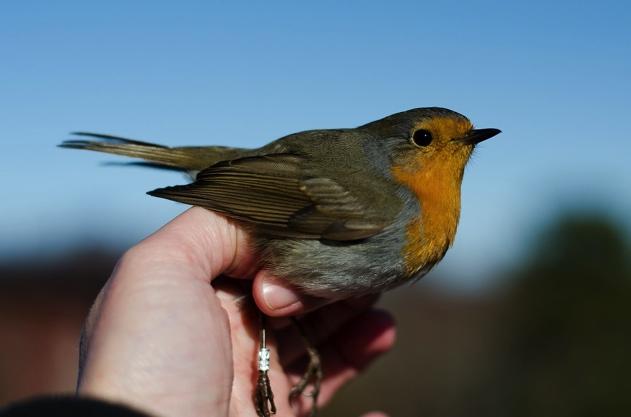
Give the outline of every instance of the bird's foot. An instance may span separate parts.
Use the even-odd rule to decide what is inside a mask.
[[[261,371],[259,370],[254,399],[256,411],[259,417],[270,417],[276,413],[276,407],[274,402],[274,398],[270,383],[269,377],[267,371]]]
[[[317,402],[320,391],[320,387],[323,375],[320,356],[317,350],[306,334],[302,325],[295,317],[293,320],[299,331],[307,350],[309,361],[306,370],[296,385],[293,386],[289,395],[290,404],[303,394],[308,385],[312,384],[312,390],[306,395],[311,397],[312,400],[310,416],[315,417],[317,413]]]

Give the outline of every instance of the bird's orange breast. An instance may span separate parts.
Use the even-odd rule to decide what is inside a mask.
[[[415,165],[422,169],[409,169],[410,165],[393,167],[392,172],[396,180],[410,189],[418,200],[421,209],[418,217],[414,219],[407,225],[406,236],[406,244],[403,249],[403,255],[408,274],[412,275],[425,267],[429,267],[441,260],[455,237],[460,211],[460,185],[462,177],[462,169],[439,159],[418,161]]]

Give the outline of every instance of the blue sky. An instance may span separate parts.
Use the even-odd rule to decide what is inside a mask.
[[[83,130],[116,134],[174,145],[215,144],[258,146],[287,133],[314,128],[350,127],[413,107],[444,106],[469,116],[478,127],[498,127],[505,133],[480,147],[469,167],[463,186],[463,210],[457,242],[439,269],[455,277],[445,283],[455,288],[476,289],[488,284],[491,272],[511,262],[527,244],[536,226],[565,207],[583,206],[600,208],[624,221],[631,210],[631,143],[628,124],[631,111],[631,6],[622,2],[468,2],[464,5],[453,2],[213,2],[209,1],[147,2],[21,1],[0,5],[0,141],[0,170],[4,191],[0,207],[0,256],[55,253],[84,241],[130,245],[185,209],[182,205],[150,198],[143,193],[153,188],[184,182],[179,174],[102,165],[120,158],[54,148],[70,131]]]

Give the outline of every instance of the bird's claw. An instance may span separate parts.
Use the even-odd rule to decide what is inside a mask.
[[[294,318],[294,321],[306,346],[309,359],[309,362],[305,371],[301,378],[296,385],[294,385],[290,391],[289,398],[290,403],[296,400],[305,390],[310,383],[312,386],[312,391],[307,394],[312,400],[310,415],[310,417],[315,417],[318,411],[317,404],[318,398],[320,391],[320,387],[323,376],[320,355],[307,336],[302,326],[298,320]]]

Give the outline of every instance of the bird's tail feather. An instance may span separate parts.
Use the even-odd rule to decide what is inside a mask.
[[[176,147],[172,148],[157,144],[110,135],[85,132],[75,132],[74,135],[91,139],[78,139],[68,140],[59,145],[61,148],[84,149],[138,158],[148,161],[147,163],[138,163],[146,166],[163,167],[185,171],[200,171],[222,160],[235,158],[242,153],[243,149],[219,146],[199,147]]]

